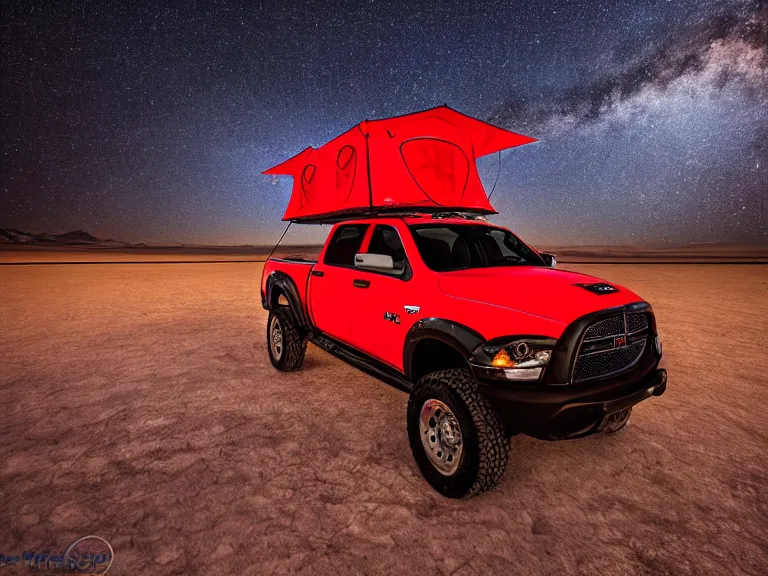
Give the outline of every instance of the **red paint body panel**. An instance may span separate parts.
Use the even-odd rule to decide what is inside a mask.
[[[620,290],[612,294],[597,295],[575,285],[579,283],[594,283],[602,280],[587,275],[547,268],[525,266],[523,267],[491,268],[441,273],[438,282],[441,292],[457,299],[478,301],[496,308],[515,311],[566,324],[585,314],[598,310],[639,301],[639,297],[630,291],[614,284]]]
[[[598,295],[573,284],[600,282],[596,277],[535,266],[519,266],[484,268],[438,273],[428,268],[421,258],[408,225],[430,221],[417,218],[377,218],[347,221],[343,224],[363,223],[391,225],[399,231],[412,271],[412,277],[406,281],[398,277],[349,267],[323,265],[325,246],[316,265],[271,259],[266,263],[262,280],[262,291],[266,290],[267,279],[272,272],[282,271],[293,279],[307,315],[319,330],[404,372],[403,349],[407,332],[419,319],[438,318],[459,323],[479,333],[487,340],[498,337],[525,334],[559,338],[568,324],[588,313],[642,300],[637,295],[623,287],[613,294]],[[440,222],[477,225],[483,222],[441,218]],[[384,319],[385,312],[399,313],[399,324]],[[369,281],[369,287],[364,289],[353,287],[354,279]],[[404,306],[419,306],[419,314],[406,314]],[[371,234],[371,226],[360,250],[365,253]],[[311,268],[323,276],[309,275]],[[334,228],[328,238],[333,238]]]
[[[286,273],[293,280],[297,287],[301,299],[301,303],[305,310],[309,309],[306,289],[310,272],[312,268],[313,262],[301,261],[292,261],[269,258],[265,264],[262,275],[261,286],[262,293],[266,294],[267,285],[267,281],[271,272],[280,271]]]
[[[496,213],[487,198],[478,174],[474,160],[488,154],[535,141],[535,139],[496,127],[458,112],[446,106],[388,119],[362,122],[317,149],[310,147],[282,163],[267,170],[265,174],[293,176],[293,192],[282,220],[309,220],[340,213],[351,213],[375,209],[413,208],[474,211],[484,213]]]
[[[355,269],[329,266],[319,263],[315,265],[314,270],[324,273],[323,277],[311,276],[310,281],[309,301],[312,321],[319,330],[347,344],[352,344],[350,337],[350,329],[352,318],[365,304],[362,300],[365,294],[363,290],[354,288],[353,283],[355,279],[361,277],[359,271]]]
[[[406,335],[413,324],[419,320],[420,315],[407,315],[403,307],[412,304],[415,299],[413,292],[418,290],[418,283],[405,282],[401,279],[371,272],[364,272],[356,277],[370,281],[370,285],[367,289],[357,290],[353,314],[350,323],[350,345],[402,371],[403,349]],[[399,323],[384,320],[384,314],[388,311],[399,314]]]

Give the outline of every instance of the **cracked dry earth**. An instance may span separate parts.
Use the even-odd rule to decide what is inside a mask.
[[[409,452],[405,428],[406,396],[311,346],[302,373],[282,374],[271,368],[265,348],[266,313],[260,308],[258,285],[262,264],[18,266],[0,268],[0,553],[61,549],[80,536],[96,533],[110,541],[115,551],[114,574],[673,574],[768,574],[768,352],[768,274],[763,266],[566,265],[634,288],[654,305],[664,341],[671,381],[666,394],[639,405],[623,433],[554,444],[515,436],[507,474],[498,490],[464,502],[439,497],[421,478]]]

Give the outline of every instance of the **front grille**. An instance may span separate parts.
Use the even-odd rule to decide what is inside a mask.
[[[649,317],[647,312],[637,312],[628,314],[618,314],[596,322],[589,326],[585,332],[577,355],[573,373],[573,381],[578,382],[618,374],[631,368],[638,360],[644,351],[648,339]]]
[[[619,373],[632,366],[642,353],[645,347],[645,339],[632,345],[603,352],[580,356],[577,360],[574,372],[574,381],[580,381],[607,375]]]
[[[632,314],[627,314],[627,333],[632,334],[644,330],[648,328],[648,315],[645,313],[636,313]]]
[[[591,325],[585,334],[584,338],[585,340],[596,339],[614,335],[624,334],[623,315],[617,315],[597,322]]]

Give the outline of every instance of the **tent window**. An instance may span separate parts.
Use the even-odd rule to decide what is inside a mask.
[[[446,140],[425,137],[411,139],[402,143],[400,149],[401,155],[408,171],[414,181],[431,202],[443,206],[461,206],[469,175],[469,161],[463,150],[457,145]]]
[[[316,171],[316,166],[311,164],[307,164],[304,169],[302,176],[303,180],[307,183],[311,183]]]
[[[344,145],[339,151],[337,155],[337,165],[340,170],[345,170],[355,156],[355,149],[349,145]]]

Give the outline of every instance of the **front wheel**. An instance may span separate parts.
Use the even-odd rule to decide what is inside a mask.
[[[307,343],[302,338],[292,312],[288,307],[281,307],[270,311],[267,326],[267,348],[272,365],[280,371],[294,371],[300,369],[304,359]]]
[[[509,454],[509,440],[505,437],[503,425],[496,413],[477,389],[477,385],[471,373],[465,369],[451,369],[431,373],[420,380],[411,393],[408,404],[407,423],[410,446],[414,457],[424,477],[433,488],[446,497],[459,498],[493,489],[500,481],[506,468]]]

